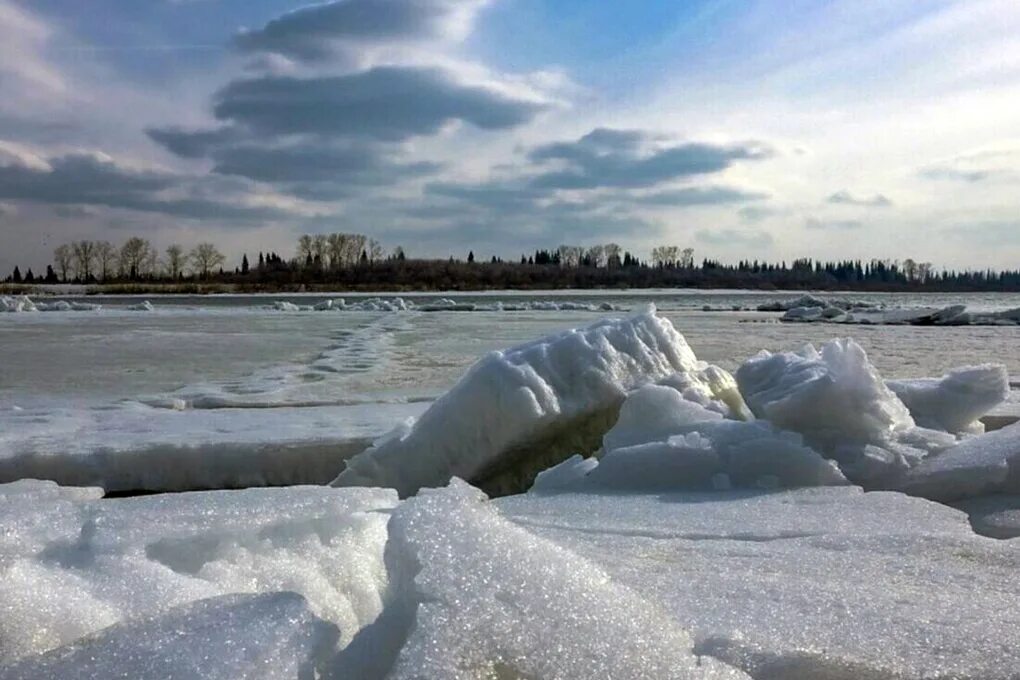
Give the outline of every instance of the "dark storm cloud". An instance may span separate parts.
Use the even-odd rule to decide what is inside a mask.
[[[485,130],[508,129],[530,121],[545,106],[536,102],[514,97],[480,86],[461,84],[441,69],[391,66],[345,75],[304,78],[273,76],[233,81],[216,94],[214,112],[218,119],[232,121],[262,135],[313,134],[332,136],[353,136],[397,142],[412,136],[433,134],[450,121],[462,120]]]
[[[190,219],[266,219],[284,216],[284,212],[274,208],[255,207],[215,200],[189,194],[191,179],[173,174],[127,169],[105,158],[85,154],[74,154],[48,159],[49,169],[14,163],[0,166],[0,198],[53,205],[74,205],[100,206],[165,214]],[[168,191],[178,195],[167,196]]]
[[[839,204],[863,207],[890,207],[893,205],[891,200],[881,193],[870,197],[858,197],[845,190],[841,190],[829,196],[825,201],[831,204]]]
[[[756,160],[769,157],[772,151],[759,144],[716,145],[703,143],[690,143],[645,149],[654,138],[649,134],[636,131],[622,131],[597,129],[575,142],[561,142],[538,147],[529,154],[530,160],[539,163],[550,161],[562,163],[565,167],[547,171],[532,178],[532,185],[539,188],[576,190],[604,187],[632,188],[649,187],[671,180],[719,172],[742,160]]]
[[[327,58],[346,43],[361,45],[374,42],[407,41],[449,37],[469,22],[473,13],[485,4],[485,0],[340,0],[311,5],[289,12],[269,22],[261,28],[242,32],[234,40],[236,47],[244,52],[270,52],[305,61],[314,61]]]

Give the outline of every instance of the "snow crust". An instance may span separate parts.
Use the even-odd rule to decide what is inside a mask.
[[[348,462],[346,467],[333,484],[390,486],[406,497],[421,488],[444,485],[452,476],[469,480],[496,494],[528,489],[536,473],[578,451],[587,452],[597,449],[602,434],[611,426],[628,390],[680,373],[690,389],[741,410],[743,405],[732,379],[725,372],[698,361],[684,339],[668,321],[655,315],[654,308],[631,318],[602,320],[584,329],[569,331],[484,357],[446,394],[432,404],[417,421],[409,421]]]

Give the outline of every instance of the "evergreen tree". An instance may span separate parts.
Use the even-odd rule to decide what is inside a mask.
[[[469,252],[467,260],[468,263],[474,263],[475,259],[475,257],[473,251],[469,251]]]
[[[19,267],[16,265],[13,271],[12,279],[13,283],[22,283],[22,276]]]
[[[241,274],[246,275],[249,273],[249,264],[248,259],[246,254],[243,255],[241,266]]]

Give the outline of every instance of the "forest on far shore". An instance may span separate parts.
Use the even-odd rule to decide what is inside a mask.
[[[413,291],[514,289],[665,288],[970,292],[1020,292],[1020,270],[936,270],[930,263],[873,259],[826,262],[810,259],[774,263],[749,259],[730,264],[710,259],[695,260],[694,249],[671,246],[653,247],[649,259],[642,259],[612,243],[589,246],[565,246],[522,253],[519,259],[477,258],[472,250],[459,257],[431,259],[409,257],[401,246],[386,253],[378,242],[360,234],[324,234],[300,236],[294,257],[286,258],[274,252],[245,253],[233,268],[214,244],[204,242],[187,251],[175,244],[160,253],[146,240],[134,236],[118,247],[107,242],[81,241],[59,246],[44,273],[16,268],[5,280],[4,290],[15,292],[43,284],[81,284],[91,292],[126,292],[179,293],[326,290],[375,291]]]

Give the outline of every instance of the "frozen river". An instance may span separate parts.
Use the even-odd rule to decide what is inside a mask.
[[[585,325],[600,317],[625,315],[653,303],[685,336],[699,358],[731,370],[760,350],[794,349],[841,335],[853,335],[887,379],[937,375],[955,366],[994,361],[1006,364],[1012,375],[1020,375],[1020,345],[1017,327],[834,326],[778,323],[779,314],[748,311],[763,303],[797,297],[780,293],[656,291],[624,294],[598,291],[553,294],[517,293],[403,296],[404,311],[309,311],[335,295],[155,297],[153,311],[131,310],[141,299],[125,297],[64,298],[68,301],[102,305],[101,310],[0,314],[0,478],[5,460],[58,453],[130,452],[190,446],[196,454],[233,446],[239,456],[253,447],[301,447],[329,451],[354,451],[401,420],[419,414],[431,400],[444,393],[479,356],[560,330]],[[965,304],[970,308],[996,310],[1020,306],[1020,295],[944,295],[844,294],[827,297],[908,307]],[[300,475],[250,479],[251,483],[309,482],[334,473],[333,467]],[[477,311],[420,311],[444,297]],[[372,306],[369,296],[345,296],[349,307]],[[85,473],[64,481],[94,482]],[[535,307],[517,311],[490,311],[501,304],[505,308]],[[382,296],[390,305],[397,296]],[[129,473],[123,485],[134,485]]]

